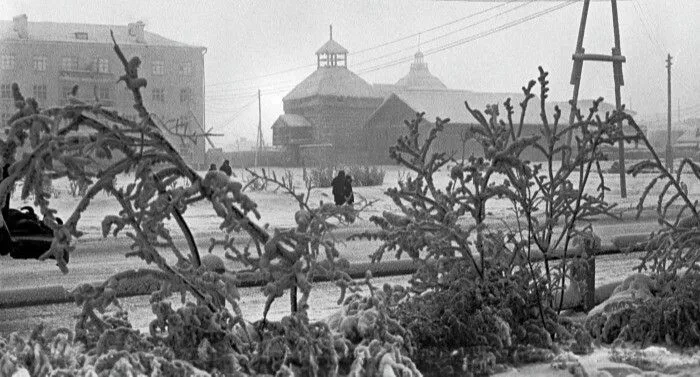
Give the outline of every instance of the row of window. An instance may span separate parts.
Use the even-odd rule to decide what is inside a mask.
[[[87,66],[87,70],[95,70],[100,73],[109,73],[109,60],[105,58],[95,58]],[[71,56],[61,58],[61,68],[65,71],[75,71],[79,69],[79,57]],[[17,64],[15,55],[0,55],[0,69],[5,70],[10,70],[15,69]],[[47,56],[34,56],[32,60],[33,64],[34,71],[45,71],[47,68]],[[151,63],[153,75],[165,75],[165,61],[154,61]],[[192,62],[185,62],[177,66],[177,72],[182,75],[191,75],[193,70]]]
[[[179,98],[181,103],[189,103],[192,99],[192,90],[189,88],[181,88],[179,94]],[[152,100],[156,102],[165,102],[165,89],[160,88],[156,88],[152,90]]]
[[[45,101],[47,98],[47,86],[44,84],[37,85],[32,85],[32,96],[39,101]],[[8,100],[13,98],[12,93],[11,84],[0,84],[0,99],[4,100]],[[97,92],[100,99],[109,99],[111,91],[109,87],[103,86],[97,88]],[[72,86],[62,86],[61,97],[67,99],[72,89]]]
[[[45,101],[47,98],[47,87],[44,83],[39,85],[33,85],[32,92],[34,98],[40,101]],[[189,103],[192,99],[192,92],[191,88],[180,88],[179,98],[181,103]],[[7,100],[12,98],[11,84],[0,84],[0,99]],[[97,89],[97,94],[100,99],[107,100],[111,99],[111,88],[108,86],[99,86]],[[165,89],[159,88],[152,89],[152,100],[158,102],[165,102]],[[72,89],[72,85],[67,85],[62,87],[61,98],[67,99]]]

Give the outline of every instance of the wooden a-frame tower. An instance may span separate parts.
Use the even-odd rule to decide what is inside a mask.
[[[591,0],[584,0],[575,53],[572,55],[573,62],[574,60],[571,78],[571,83],[573,86],[572,107],[569,120],[570,125],[574,123],[575,119],[575,114],[574,109],[577,105],[584,61],[591,61],[612,62],[613,74],[615,90],[615,102],[616,110],[622,110],[621,95],[621,88],[624,84],[622,67],[622,63],[626,61],[625,57],[621,54],[619,24],[618,17],[617,0],[610,0],[612,12],[612,16],[614,39],[614,44],[611,55],[599,54],[586,54],[583,44],[589,8]],[[620,181],[621,197],[626,198],[627,194],[626,189],[625,170],[624,141],[620,139],[619,147]],[[571,145],[572,135],[571,130],[567,136],[567,145]]]

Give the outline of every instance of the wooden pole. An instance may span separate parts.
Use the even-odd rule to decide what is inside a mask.
[[[259,88],[258,93],[259,121],[256,140],[256,147],[254,157],[254,166],[257,167],[258,165],[258,156],[261,144],[261,92]]]
[[[576,119],[576,114],[574,110],[577,106],[581,80],[583,64],[584,61],[593,61],[612,62],[615,86],[615,93],[616,109],[622,111],[621,94],[621,88],[624,84],[622,68],[622,63],[625,62],[625,57],[621,54],[617,4],[617,0],[611,0],[611,4],[613,20],[613,26],[615,46],[613,47],[611,55],[593,54],[586,54],[583,45],[588,13],[590,5],[590,0],[584,0],[579,30],[575,52],[572,57],[574,61],[572,70],[571,83],[574,87],[571,103],[572,107],[569,119],[569,126],[573,125]],[[620,181],[621,197],[626,198],[627,194],[626,185],[624,147],[624,143],[621,139],[619,146]],[[562,151],[562,163],[568,164],[570,160],[570,152],[566,151]],[[566,146],[571,147],[572,135],[571,129],[567,134]]]
[[[673,173],[673,159],[672,140],[671,136],[672,108],[671,83],[671,74],[672,58],[669,53],[666,60],[667,64],[667,98],[668,102],[667,117],[667,134],[666,157],[666,167],[669,171],[669,172]]]
[[[570,82],[574,86],[573,91],[570,116],[569,119],[569,126],[573,125],[575,118],[575,113],[574,109],[577,105],[578,98],[579,94],[583,63],[583,60],[574,60],[574,65],[572,71],[572,76]],[[588,12],[590,4],[590,0],[584,0],[576,47],[575,54],[584,54],[583,42],[584,38]],[[564,152],[562,154],[562,162],[569,163],[570,153]],[[572,137],[572,132],[570,129],[567,135],[567,145],[571,147]]]
[[[624,85],[622,70],[622,61],[613,61],[613,68],[615,91],[616,111],[622,111],[621,94],[621,86]],[[612,57],[621,56],[621,49],[617,5],[617,0],[611,0],[613,24],[614,38],[615,46],[612,52]],[[624,145],[624,140],[622,139],[618,143],[619,164],[620,168],[619,170],[620,182],[621,198],[627,198],[626,181],[626,177]],[[618,121],[618,127],[622,127],[622,123]]]

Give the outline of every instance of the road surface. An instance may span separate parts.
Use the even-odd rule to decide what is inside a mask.
[[[51,261],[40,262],[33,260],[14,260],[7,258],[0,259],[2,267],[2,280],[1,289],[18,289],[42,286],[61,285],[69,289],[81,283],[102,281],[112,274],[126,269],[144,267],[144,262],[137,258],[124,258],[124,252],[129,249],[127,240],[111,238],[100,240],[89,240],[78,244],[69,264],[70,272],[64,276]],[[29,330],[35,325],[43,321],[51,322],[55,326],[72,326],[79,309],[73,304],[54,304],[48,305],[0,310],[0,336],[16,330],[24,331]],[[596,286],[620,280],[633,272],[633,268],[637,266],[639,254],[632,255],[612,255],[599,258],[596,264]],[[594,223],[594,229],[601,238],[603,243],[610,243],[615,236],[630,234],[648,233],[659,227],[654,217],[647,217],[635,222],[627,221],[623,222],[607,220]],[[330,314],[337,308],[335,302],[338,297],[338,289],[331,283],[320,283],[315,286],[311,299],[311,318],[321,318]],[[125,309],[129,311],[133,324],[138,328],[146,328],[151,317],[150,306],[147,296],[120,299]],[[342,255],[352,263],[368,262],[368,256],[380,243],[373,241],[352,241],[339,246]],[[264,300],[259,288],[245,288],[241,290],[242,296],[241,304],[246,317],[254,319],[261,317]],[[288,298],[284,297],[277,300],[270,314],[271,318],[280,318],[288,312]],[[397,276],[389,278],[377,279],[377,285],[387,281],[393,283],[406,283],[407,276]],[[388,254],[384,260],[390,260],[394,257]],[[206,250],[206,245],[202,244],[199,249]]]

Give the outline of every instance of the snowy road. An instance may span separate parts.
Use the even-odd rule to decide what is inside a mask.
[[[78,244],[78,249],[71,257],[70,272],[64,276],[51,261],[41,262],[30,260],[13,260],[5,257],[0,260],[2,268],[0,289],[29,288],[39,286],[62,285],[66,288],[71,288],[81,283],[101,281],[114,273],[130,268],[144,267],[143,261],[136,258],[127,258],[123,256],[129,245],[122,239],[107,238],[103,240],[92,240]],[[50,305],[0,310],[0,335],[15,330],[27,330],[44,320],[60,326],[70,326],[73,322],[73,317],[80,312],[74,304],[56,304]],[[631,273],[638,262],[638,255],[613,255],[599,258],[596,264],[596,286],[620,280]],[[658,226],[657,222],[650,217],[641,221],[632,223],[605,221],[594,224],[595,231],[601,236],[603,243],[611,242],[612,238],[619,235],[650,232]],[[311,318],[321,318],[333,312],[339,291],[330,283],[318,283],[311,297]],[[135,326],[141,328],[147,326],[151,313],[147,295],[122,299],[121,301],[130,314]],[[264,303],[264,298],[259,292],[259,288],[245,288],[241,290],[243,298],[241,304],[246,317],[254,319],[260,317]],[[340,246],[342,254],[352,262],[368,262],[367,255],[378,246],[378,242],[354,241]],[[271,311],[271,318],[279,318],[288,312],[288,298],[283,297],[276,302]],[[404,275],[390,278],[376,279],[378,285],[388,281],[395,283],[404,283],[408,279]],[[394,256],[387,256],[386,260],[391,260]],[[199,246],[205,250],[204,244]]]

